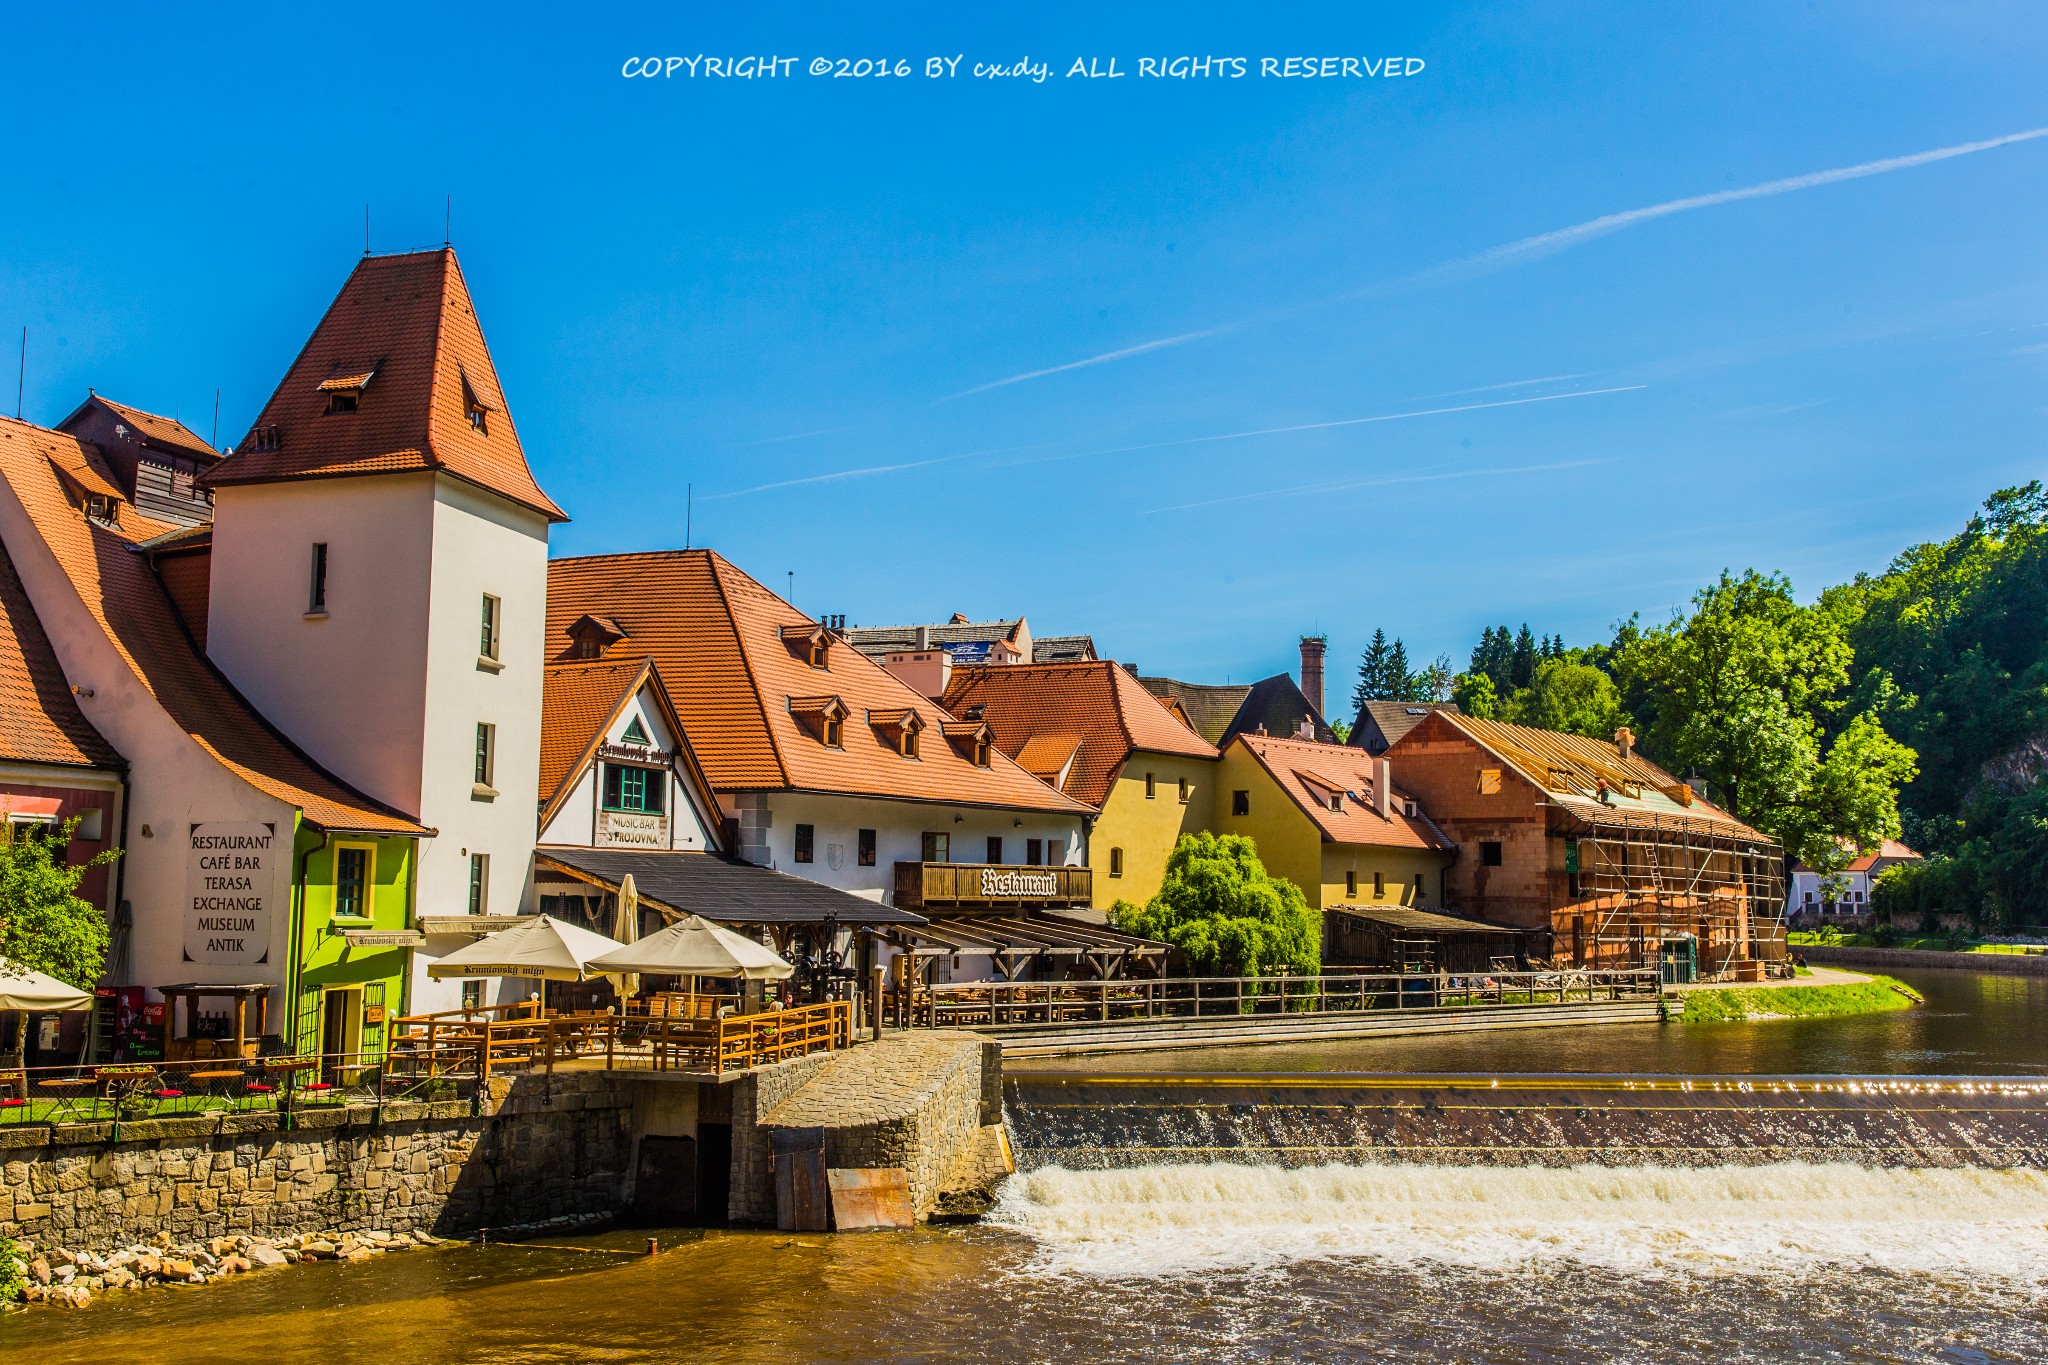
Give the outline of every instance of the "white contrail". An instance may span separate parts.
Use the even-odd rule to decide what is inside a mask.
[[[1341,492],[1392,485],[1545,472],[1591,466],[1606,463],[1604,459],[1582,459],[1547,464],[1489,468],[1380,477],[1371,479],[1328,482],[1265,490],[1194,502],[1142,510],[1137,515],[1152,515],[1297,494]]]
[[[806,485],[890,474],[964,459],[970,456],[963,454],[916,461],[830,472],[772,482],[724,492],[707,494],[703,500],[712,501],[728,499],[758,493]]]
[[[1493,401],[1278,427],[1231,432],[1122,447],[1099,449],[1011,462],[996,467],[1010,468],[1106,455],[1143,452],[1182,446],[1380,423],[1437,415],[1453,414],[1642,390],[1648,385],[1636,384],[1590,390],[1580,390],[1528,398]]]
[[[1239,324],[1231,323],[1220,326],[1142,343],[1072,362],[1010,376],[951,394],[936,401],[945,402],[1052,375],[1106,363],[1210,337],[1236,329]]]
[[[1641,208],[1614,213],[1561,229],[1528,237],[1388,282],[1194,332],[1130,346],[1079,361],[1016,375],[947,396],[942,402],[1075,369],[1105,363],[1234,331],[1257,322],[1268,322],[1332,302],[1386,294],[1434,280],[1482,274],[1559,252],[1579,243],[1661,217],[1724,204],[1765,197],[1912,168],[2048,136],[2048,128],[2037,128],[1989,139],[1769,181],[1747,187],[1687,197]]]
[[[1774,180],[1740,188],[1686,197],[1640,208],[1610,214],[1557,230],[1528,237],[1426,271],[1410,279],[1415,280],[1449,273],[1484,272],[1552,254],[1584,241],[1665,216],[1741,201],[1767,197],[1907,169],[2048,136],[2048,128],[2037,128],[1994,138]]]

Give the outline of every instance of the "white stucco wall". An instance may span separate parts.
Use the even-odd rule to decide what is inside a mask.
[[[426,473],[227,486],[217,491],[212,555],[207,652],[254,706],[320,764],[367,794],[410,814],[422,815],[421,755],[427,675],[428,606],[434,568],[435,476]],[[313,544],[329,545],[325,618],[308,617]]]
[[[1061,863],[1072,866],[1086,865],[1083,826],[1080,817],[824,794],[773,792],[765,794],[771,822],[766,832],[770,866],[778,870],[885,901],[893,900],[895,862],[921,861],[923,832],[945,832],[951,836],[951,862],[978,863],[985,861],[987,837],[1002,836],[1006,863],[1023,863],[1026,838],[1065,840]],[[814,862],[805,864],[794,861],[795,826],[801,822],[814,826]],[[877,831],[877,854],[874,867],[858,866],[857,830],[868,827]],[[841,847],[840,867],[832,867],[831,847]]]
[[[0,533],[70,683],[92,693],[78,696],[82,712],[130,763],[127,840],[121,867],[121,896],[131,904],[133,924],[128,971],[114,984],[272,983],[271,1029],[279,1032],[286,1018],[282,989],[288,973],[294,808],[252,787],[219,763],[166,714],[102,631],[4,480],[0,482]],[[268,960],[254,966],[210,964],[185,960],[185,913],[192,859],[188,832],[193,824],[218,823],[274,823],[277,832],[262,889],[267,907]]]

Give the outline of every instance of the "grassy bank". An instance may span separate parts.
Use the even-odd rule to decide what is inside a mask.
[[[1739,987],[1694,990],[1684,994],[1682,1011],[1675,1016],[1677,1023],[1700,1023],[1783,1017],[1816,1018],[1891,1011],[1909,1008],[1922,1001],[1921,995],[1891,977],[1875,976],[1866,981],[1811,986]]]
[[[1955,936],[1936,936],[1888,935],[1871,931],[1843,932],[1834,928],[1818,931],[1793,931],[1786,936],[1791,948],[1819,946],[1894,948],[1921,951],[1944,951],[1998,954],[2048,954],[2048,945],[1977,941]]]

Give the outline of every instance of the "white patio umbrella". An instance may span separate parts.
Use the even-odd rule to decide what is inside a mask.
[[[538,914],[520,925],[493,933],[430,964],[427,972],[432,978],[514,977],[577,982],[601,973],[587,967],[591,959],[623,947],[615,939]]]
[[[90,991],[81,991],[54,977],[34,971],[5,959],[0,959],[0,1009],[30,1012],[68,1011],[92,1008],[94,997]]]
[[[787,979],[795,968],[764,945],[696,916],[687,916],[642,941],[590,960],[586,965],[592,971],[767,980]]]

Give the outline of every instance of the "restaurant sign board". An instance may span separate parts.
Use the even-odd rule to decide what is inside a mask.
[[[246,966],[266,963],[272,924],[270,897],[273,884],[276,826],[268,822],[211,822],[191,825],[183,948],[185,961],[204,964]]]
[[[1057,897],[1059,890],[1059,880],[1057,874],[1051,871],[1038,872],[1026,869],[991,867],[984,867],[980,875],[980,889],[982,897],[991,899],[1008,898],[1042,900]]]

